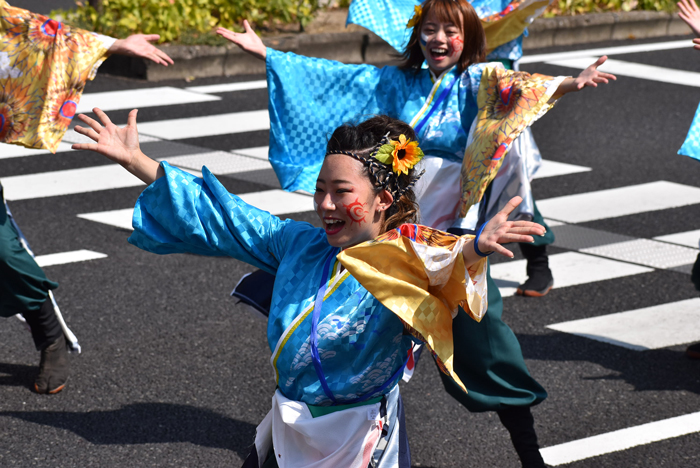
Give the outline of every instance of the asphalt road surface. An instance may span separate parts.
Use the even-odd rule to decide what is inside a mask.
[[[700,52],[670,42],[657,47],[640,41],[600,45],[633,48],[608,50],[618,82],[566,97],[533,127],[545,163],[533,185],[541,209],[558,238],[550,253],[556,288],[544,298],[531,299],[511,295],[525,271],[516,246],[516,260],[494,259],[494,274],[504,288],[504,319],[518,335],[530,370],[549,392],[549,398],[532,410],[547,463],[575,467],[700,467],[700,363],[683,357],[686,344],[700,340],[700,295],[690,283],[689,268],[697,255],[700,230],[700,163],[677,154],[700,100]],[[274,386],[264,322],[227,295],[251,267],[232,259],[179,255],[157,256],[128,245],[129,213],[143,186],[97,154],[67,150],[67,142],[57,154],[28,153],[14,147],[0,147],[0,173],[11,208],[50,278],[61,283],[55,294],[69,324],[80,340],[84,352],[72,357],[72,374],[66,389],[56,396],[40,396],[30,391],[38,361],[30,336],[18,319],[6,319],[0,328],[0,467],[240,466],[253,440],[255,428],[268,411]],[[124,123],[129,109],[138,106],[144,152],[194,171],[206,163],[229,189],[283,216],[316,223],[308,196],[281,193],[264,154],[268,139],[264,76],[151,83],[100,75],[88,86],[80,106],[103,105],[115,122]],[[435,365],[423,358],[412,381],[402,385],[413,463],[417,467],[519,467],[507,433],[494,413],[470,414],[443,391]],[[554,75],[578,73],[576,67],[601,50],[568,55],[533,56],[523,70]],[[78,137],[69,131],[66,142]]]

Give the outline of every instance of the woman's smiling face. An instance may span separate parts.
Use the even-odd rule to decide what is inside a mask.
[[[460,12],[460,24],[456,25],[451,22],[445,22],[438,20],[432,11],[431,11],[422,23],[420,34],[420,46],[426,60],[430,69],[434,74],[438,75],[455,65],[459,62],[463,48],[463,33],[461,27],[462,20]]]
[[[325,159],[317,180],[314,201],[316,210],[327,236],[329,244],[336,247],[346,248],[374,238],[381,234],[383,222],[383,212],[391,206],[391,196],[384,190],[377,194],[369,179],[361,162],[349,156],[340,154],[329,154]]]

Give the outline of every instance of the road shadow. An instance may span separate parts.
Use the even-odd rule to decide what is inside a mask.
[[[21,365],[17,364],[0,363],[0,386],[21,386],[29,389],[33,389],[33,384],[38,372],[38,366]]]
[[[236,452],[243,460],[247,457],[254,440],[256,425],[229,418],[208,410],[191,406],[163,403],[136,403],[112,411],[93,411],[84,413],[40,411],[36,412],[14,411],[0,412],[0,417],[7,416],[34,423],[70,431],[96,445],[131,445],[187,442],[204,447],[224,449]]]
[[[611,375],[598,377],[594,379],[622,380],[631,385],[638,391],[684,390],[700,394],[700,362],[686,358],[683,350],[661,349],[638,351],[569,334],[554,331],[543,335],[517,334],[525,359],[549,361],[582,361],[594,363],[612,371]]]

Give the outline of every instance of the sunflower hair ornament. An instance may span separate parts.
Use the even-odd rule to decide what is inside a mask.
[[[414,27],[419,23],[422,13],[422,7],[419,5],[415,5],[414,8],[414,14],[408,22],[406,26],[406,30],[407,29]]]
[[[391,165],[394,173],[398,175],[402,173],[408,175],[408,170],[413,168],[423,157],[424,153],[418,146],[418,142],[407,139],[405,135],[401,134],[398,140],[389,140],[387,136],[385,139],[389,141],[380,146],[371,156],[386,165]]]
[[[401,134],[398,140],[391,140],[388,132],[378,144],[369,150],[369,156],[363,156],[351,151],[335,150],[325,154],[341,154],[349,156],[361,162],[368,167],[370,176],[375,186],[389,191],[392,195],[395,203],[408,191],[413,188],[415,184],[425,172],[424,170],[416,176],[412,177],[409,183],[404,187],[399,187],[399,178],[401,174],[408,175],[408,171],[414,167],[425,155],[416,141],[412,141]],[[389,170],[385,177],[379,175],[388,168]]]

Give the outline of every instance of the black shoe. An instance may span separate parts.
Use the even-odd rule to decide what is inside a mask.
[[[516,289],[516,294],[528,297],[541,297],[547,294],[553,288],[553,278],[550,270],[547,267],[547,270],[530,275],[526,281]]]
[[[68,352],[66,344],[65,337],[61,336],[60,338],[41,351],[41,356],[39,374],[35,382],[35,391],[40,394],[54,394],[60,392],[65,386],[69,373],[69,367]]]
[[[536,246],[521,243],[520,247],[523,254],[527,260],[527,271],[528,279],[518,287],[515,294],[531,297],[541,297],[547,294],[553,286],[553,278],[552,273],[548,265],[548,257],[546,249],[546,245]]]
[[[700,359],[700,343],[696,343],[687,347],[685,353],[688,358],[695,359]]]

